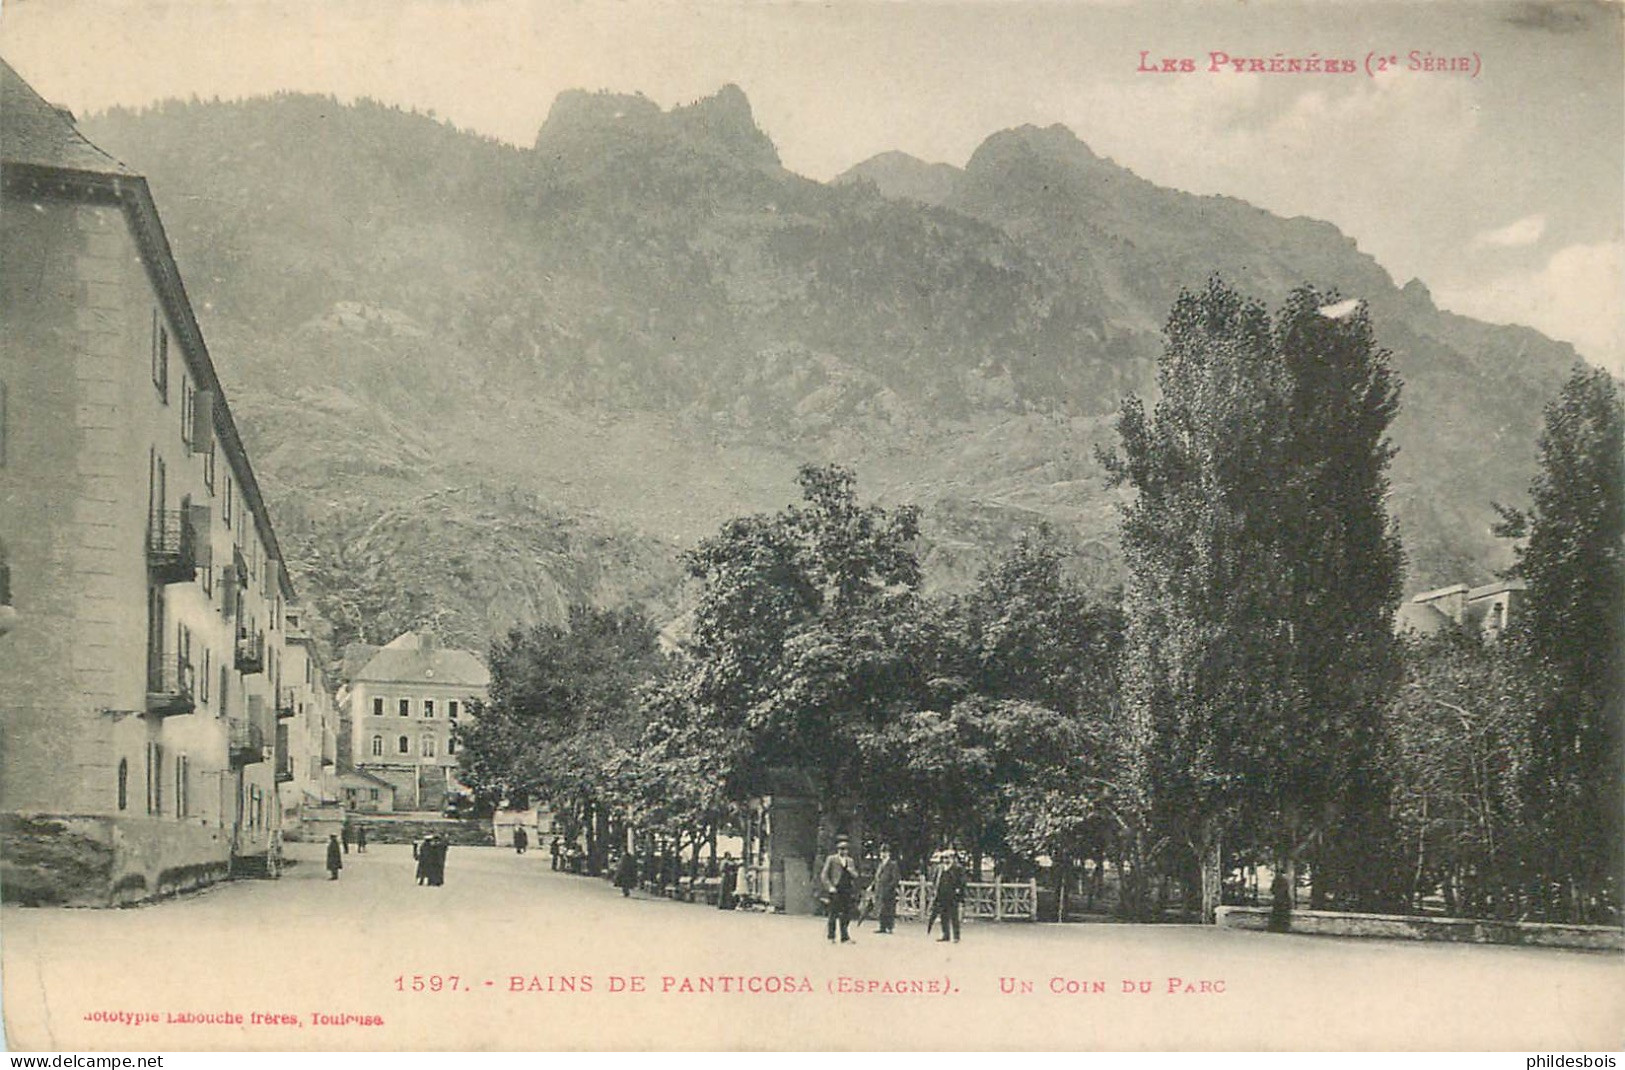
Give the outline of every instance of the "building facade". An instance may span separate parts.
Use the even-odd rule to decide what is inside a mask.
[[[322,663],[319,646],[306,626],[306,612],[295,606],[285,611],[286,642],[285,646],[284,693],[278,704],[277,775],[281,790],[285,834],[310,839],[302,827],[322,819],[324,811],[337,811],[340,801],[337,761],[338,714]]]
[[[1478,635],[1488,641],[1495,641],[1521,610],[1527,587],[1522,579],[1511,579],[1471,588],[1464,584],[1457,584],[1417,594],[1399,607],[1395,626],[1400,632],[1418,635],[1432,635],[1454,628]]]
[[[0,523],[12,624],[0,640],[0,885],[8,900],[102,903],[138,900],[238,873],[274,872],[279,848],[276,709],[284,680],[283,610],[292,595],[272,526],[145,181],[83,139],[69,116],[45,103],[10,67],[0,62],[0,485]]]
[[[440,647],[431,634],[407,632],[381,648],[355,646],[346,652],[346,663],[352,667],[345,694],[354,767],[393,785],[395,809],[411,811],[441,811],[449,794],[459,789],[453,725],[468,715],[470,700],[486,700],[491,675],[473,652]]]

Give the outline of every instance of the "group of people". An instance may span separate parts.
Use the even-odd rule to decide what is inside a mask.
[[[853,942],[848,929],[853,919],[867,917],[867,908],[859,915],[860,900],[857,891],[860,881],[858,865],[852,856],[849,837],[837,837],[836,852],[827,858],[820,873],[820,883],[827,906],[826,935],[829,942]],[[928,934],[937,920],[941,920],[940,942],[959,942],[961,927],[961,910],[967,887],[965,871],[956,851],[949,850],[935,880],[933,901],[927,923]],[[896,912],[901,882],[901,871],[889,845],[881,845],[880,861],[861,900],[877,909],[878,933],[889,934],[895,931]]]
[[[437,834],[432,833],[413,843],[413,858],[417,861],[416,872],[416,881],[418,885],[442,886],[444,882],[445,867],[449,844],[444,838]]]

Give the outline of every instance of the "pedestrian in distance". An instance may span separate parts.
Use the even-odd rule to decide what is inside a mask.
[[[1267,925],[1268,931],[1280,933],[1290,932],[1291,926],[1292,904],[1292,887],[1284,872],[1277,870],[1271,884],[1271,910]]]
[[[959,942],[961,923],[960,909],[966,890],[965,872],[957,854],[950,849],[936,881],[934,911],[940,916],[942,927],[939,942]]]
[[[637,886],[638,880],[636,859],[630,851],[621,854],[616,862],[613,873],[613,883],[621,890],[623,897],[629,897],[631,891]]]
[[[901,880],[900,869],[888,844],[880,847],[880,861],[869,889],[878,907],[878,934],[890,934],[894,932],[897,903]]]
[[[515,826],[512,839],[513,845],[517,854],[521,855],[525,855],[528,845],[528,836],[523,826]]]
[[[725,853],[720,866],[717,905],[719,910],[733,910],[737,902],[737,886],[739,871],[739,865],[730,853]]]
[[[429,837],[424,837],[414,841],[412,848],[413,857],[417,864],[415,871],[416,883],[421,886],[427,884],[430,866],[429,855]]]
[[[326,867],[330,875],[330,880],[338,881],[340,869],[343,867],[341,846],[337,835],[330,834],[326,850]]]
[[[838,927],[840,943],[852,942],[848,929],[854,911],[858,874],[850,850],[849,838],[840,835],[837,840],[835,853],[827,858],[820,875],[820,881],[828,903],[826,935],[829,942],[835,942]]]
[[[438,887],[444,884],[446,862],[449,844],[444,838],[437,834],[431,834],[425,844],[425,850],[429,857],[429,864],[427,876],[429,885]]]
[[[341,826],[341,837],[343,853],[349,853],[352,840],[352,830],[347,822]]]
[[[551,857],[551,869],[557,872],[560,868],[561,851],[559,838],[555,836],[552,840],[550,845]]]
[[[365,825],[358,825],[355,831],[355,842],[358,853],[365,853],[367,846],[367,830]]]

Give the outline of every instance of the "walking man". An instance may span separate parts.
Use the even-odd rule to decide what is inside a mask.
[[[338,837],[331,833],[326,849],[326,867],[330,875],[330,880],[337,881],[339,874],[339,870],[343,868],[341,847]]]
[[[852,942],[848,930],[852,914],[858,879],[855,862],[851,855],[848,837],[840,836],[837,840],[836,852],[827,858],[821,872],[821,883],[828,899],[827,940],[835,943],[838,926],[841,943]]]
[[[352,831],[347,821],[341,827],[341,831],[342,849],[343,853],[349,853],[352,840]]]
[[[358,825],[355,832],[355,840],[357,853],[365,853],[367,846],[367,831],[365,825]]]
[[[935,911],[940,915],[942,927],[939,942],[959,942],[961,923],[960,907],[966,891],[965,872],[956,852],[950,849],[947,853],[943,867],[938,875],[935,891]]]
[[[513,845],[517,854],[521,855],[525,854],[528,846],[528,836],[523,826],[516,825],[513,832]]]
[[[899,867],[888,844],[880,847],[880,860],[871,885],[871,891],[878,906],[878,932],[882,934],[892,933],[894,929],[901,876]]]

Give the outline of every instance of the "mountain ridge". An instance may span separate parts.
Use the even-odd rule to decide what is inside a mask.
[[[512,487],[551,515],[646,542],[650,552],[622,554],[630,579],[519,553],[505,567],[580,600],[681,599],[676,573],[653,564],[736,514],[782,507],[798,463],[835,460],[856,467],[864,494],[926,506],[928,564],[936,583],[953,588],[1020,529],[1046,519],[1070,541],[1074,564],[1100,590],[1115,582],[1115,503],[1093,458],[1125,393],[1152,394],[1161,326],[1174,295],[1215,273],[1273,304],[1304,281],[1364,299],[1405,383],[1392,496],[1411,552],[1412,588],[1487,576],[1506,559],[1488,532],[1491,500],[1520,501],[1532,469],[1541,406],[1575,358],[1572,349],[1525,328],[1493,327],[1437,310],[1420,281],[1400,287],[1348,237],[1324,221],[1280,218],[1237,200],[1165,190],[1100,157],[1064,126],[995,132],[960,170],[891,154],[825,185],[787,172],[738,87],[665,111],[643,97],[573,91],[556,100],[531,149],[515,148],[378,104],[296,96],[104,113],[82,123],[90,137],[147,175],[260,474],[297,517],[368,516],[405,506],[425,484]],[[443,577],[470,635],[490,632]],[[477,533],[452,526],[450,537],[478,550]],[[554,612],[533,599],[520,616]]]

